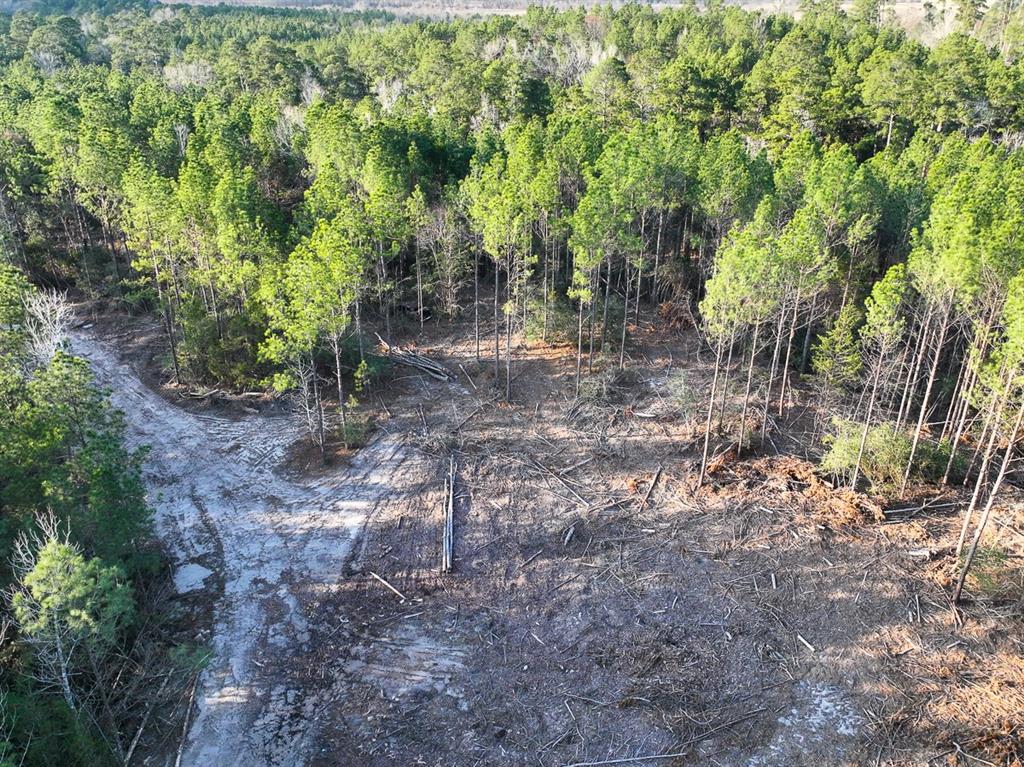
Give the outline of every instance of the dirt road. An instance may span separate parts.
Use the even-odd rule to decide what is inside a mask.
[[[307,761],[317,734],[316,715],[332,694],[330,680],[312,688],[306,680],[290,678],[291,658],[305,650],[328,616],[305,614],[304,605],[310,597],[338,583],[355,539],[374,506],[393,494],[411,491],[426,462],[417,452],[406,447],[400,434],[381,434],[357,455],[351,466],[314,481],[294,482],[278,472],[285,448],[300,434],[297,425],[287,419],[255,415],[238,421],[193,414],[175,406],[149,389],[109,345],[83,332],[72,338],[74,352],[89,359],[101,384],[110,389],[112,402],[126,413],[131,443],[151,446],[144,470],[159,533],[175,560],[180,590],[204,588],[217,599],[211,662],[198,683],[197,700],[182,759],[183,765],[300,765]]]

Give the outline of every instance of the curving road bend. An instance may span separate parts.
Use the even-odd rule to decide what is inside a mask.
[[[294,482],[278,472],[285,448],[301,433],[294,420],[254,415],[237,421],[194,414],[173,405],[148,388],[111,346],[82,330],[72,337],[72,351],[90,361],[98,381],[111,392],[111,401],[126,414],[130,444],[151,446],[144,470],[158,532],[176,563],[179,587],[187,591],[223,579],[223,593],[216,607],[211,661],[201,677],[181,764],[202,767],[301,765],[307,761],[317,736],[316,717],[331,697],[330,681],[317,689],[290,674],[295,655],[305,652],[323,617],[305,614],[304,599],[338,583],[356,537],[376,505],[398,494],[415,492],[413,483],[423,476],[425,457],[405,444],[401,434],[381,434],[358,454],[350,466],[315,480]]]

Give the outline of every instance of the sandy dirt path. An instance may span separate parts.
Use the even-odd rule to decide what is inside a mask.
[[[304,765],[318,737],[316,720],[335,693],[329,680],[316,685],[295,677],[291,660],[308,650],[311,638],[338,622],[338,616],[306,615],[306,600],[338,584],[354,542],[375,505],[397,494],[415,492],[429,461],[405,445],[400,434],[381,434],[359,453],[350,466],[316,480],[298,482],[284,478],[278,470],[285,448],[301,433],[290,419],[255,416],[236,421],[190,413],[170,403],[148,388],[110,345],[82,331],[73,338],[73,351],[90,360],[100,384],[110,389],[112,402],[126,414],[131,444],[151,446],[144,470],[159,533],[174,559],[184,589],[223,582],[223,593],[216,606],[211,662],[202,676],[181,764],[201,767]]]

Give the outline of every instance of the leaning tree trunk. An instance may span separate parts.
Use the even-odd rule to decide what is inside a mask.
[[[970,351],[967,351],[967,361],[961,364],[968,370],[965,382],[957,401],[957,407],[952,416],[951,420],[957,425],[951,443],[949,456],[942,480],[943,485],[948,484],[950,474],[958,451],[961,438],[967,426],[971,400],[973,393],[980,379],[978,364],[972,364]],[[982,338],[975,360],[980,360],[987,351],[988,345],[988,331],[991,323],[985,323]]]
[[[782,378],[778,412],[780,419],[784,414],[786,390],[788,378],[788,373],[793,342],[799,315],[800,297],[801,290],[798,286],[793,311],[793,318],[791,322],[787,341],[785,359],[782,368]]]
[[[955,552],[958,558],[962,550],[973,514],[977,507],[989,470],[992,458],[996,449],[996,441],[998,437],[998,426],[1005,410],[1005,406],[1012,387],[1013,377],[1011,373],[1007,378],[1006,385],[1001,393],[999,400],[990,407],[989,418],[986,422],[986,429],[991,427],[982,459],[982,463],[977,476],[971,499],[965,513]],[[980,441],[985,442],[985,433]]]
[[[942,356],[943,344],[948,326],[948,314],[942,321],[938,335],[938,339],[917,423],[913,437],[910,454],[901,484],[900,495],[904,495],[908,483],[917,449],[920,441],[920,434],[924,424],[939,363]]]
[[[851,482],[851,489],[855,489],[859,476],[862,462],[877,396],[877,393],[884,354],[884,349],[879,353],[879,359],[875,371],[864,424],[858,449],[858,454],[856,460]]]
[[[783,327],[787,311],[784,305],[780,309],[780,313],[778,325],[776,329],[776,337],[769,377],[767,384],[761,429],[761,441],[764,442],[767,432],[767,426],[771,405],[772,391],[777,368],[783,331]]]
[[[954,603],[959,602],[962,591],[967,575],[972,564],[981,538],[990,516],[996,496],[1005,478],[1011,463],[1016,440],[1024,415],[1024,403],[1021,404],[1010,435],[999,473],[987,500],[958,580],[953,598]]]
[[[741,455],[743,447],[743,443],[746,432],[746,420],[753,377],[754,363],[757,352],[757,344],[761,323],[759,320],[755,325],[750,357],[748,368],[742,409],[740,423],[740,435],[737,450],[737,458]]]
[[[969,362],[965,362],[964,366],[970,366],[972,369],[965,382],[965,387],[961,392],[959,398],[963,400],[963,407],[958,407],[956,413],[953,417],[956,423],[956,429],[953,434],[950,446],[950,454],[945,467],[941,483],[947,485],[957,456],[961,437],[967,428],[968,422],[970,400],[980,377]],[[999,400],[1000,414],[1005,403],[1005,398],[1009,392],[1008,387]]]
[[[920,368],[928,345],[927,341],[931,331],[931,322],[933,310],[929,308],[919,334],[918,339],[917,351],[905,382],[896,422],[896,430],[901,429],[905,419],[909,414],[913,397],[913,392],[916,387]]]
[[[722,355],[722,341],[720,337],[717,344],[716,359],[712,387],[709,397],[709,401],[705,425],[705,430],[700,471],[697,486],[698,488],[702,486],[706,475],[707,465],[709,454],[711,427],[712,420],[716,397],[716,393]]]

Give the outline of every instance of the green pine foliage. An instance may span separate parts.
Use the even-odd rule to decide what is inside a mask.
[[[39,765],[59,763],[95,765],[113,763],[113,755],[93,719],[81,710],[79,695],[109,654],[126,643],[135,610],[135,595],[128,578],[152,574],[156,559],[149,551],[152,517],[141,478],[143,452],[125,447],[124,420],[94,381],[87,362],[60,349],[47,361],[32,356],[27,345],[28,302],[34,292],[17,268],[0,264],[0,471],[0,580],[10,595],[4,617],[13,623],[0,646],[0,684],[6,692],[0,699],[0,735],[14,764]]]
[[[781,422],[801,374],[812,368],[840,420],[821,450],[823,471],[901,493],[911,478],[948,480],[962,469],[964,443],[998,446],[1015,444],[1014,416],[1024,396],[1024,149],[1024,10],[1009,3],[961,5],[957,30],[929,47],[887,20],[878,2],[859,0],[848,13],[829,1],[804,4],[800,18],[730,6],[531,8],[517,17],[400,21],[380,12],[165,6],[94,0],[38,4],[0,18],[0,556],[51,509],[82,556],[63,559],[82,582],[113,595],[114,567],[133,577],[146,570],[150,516],[139,475],[142,453],[125,447],[123,420],[97,388],[84,363],[61,350],[40,364],[31,347],[30,283],[64,286],[115,309],[152,313],[164,330],[167,377],[183,386],[276,387],[296,395],[314,442],[362,443],[371,426],[358,404],[386,373],[372,334],[417,333],[422,323],[475,321],[498,374],[502,356],[508,397],[519,338],[573,346],[583,397],[626,367],[631,331],[697,329],[703,361],[717,357],[711,392],[689,387],[677,398],[687,420],[704,419],[707,441],[743,397],[739,453]],[[30,658],[3,659],[8,706],[22,712],[8,738],[28,764],[98,764],[107,759],[94,730],[70,714],[66,702],[35,690],[18,669]],[[56,723],[45,741],[21,725],[46,717]],[[20,578],[0,565],[5,583]]]
[[[857,334],[857,329],[863,319],[863,312],[853,304],[849,304],[840,311],[832,329],[820,336],[814,350],[813,357],[814,370],[821,376],[826,386],[836,389],[846,388],[858,381],[863,365]]]

